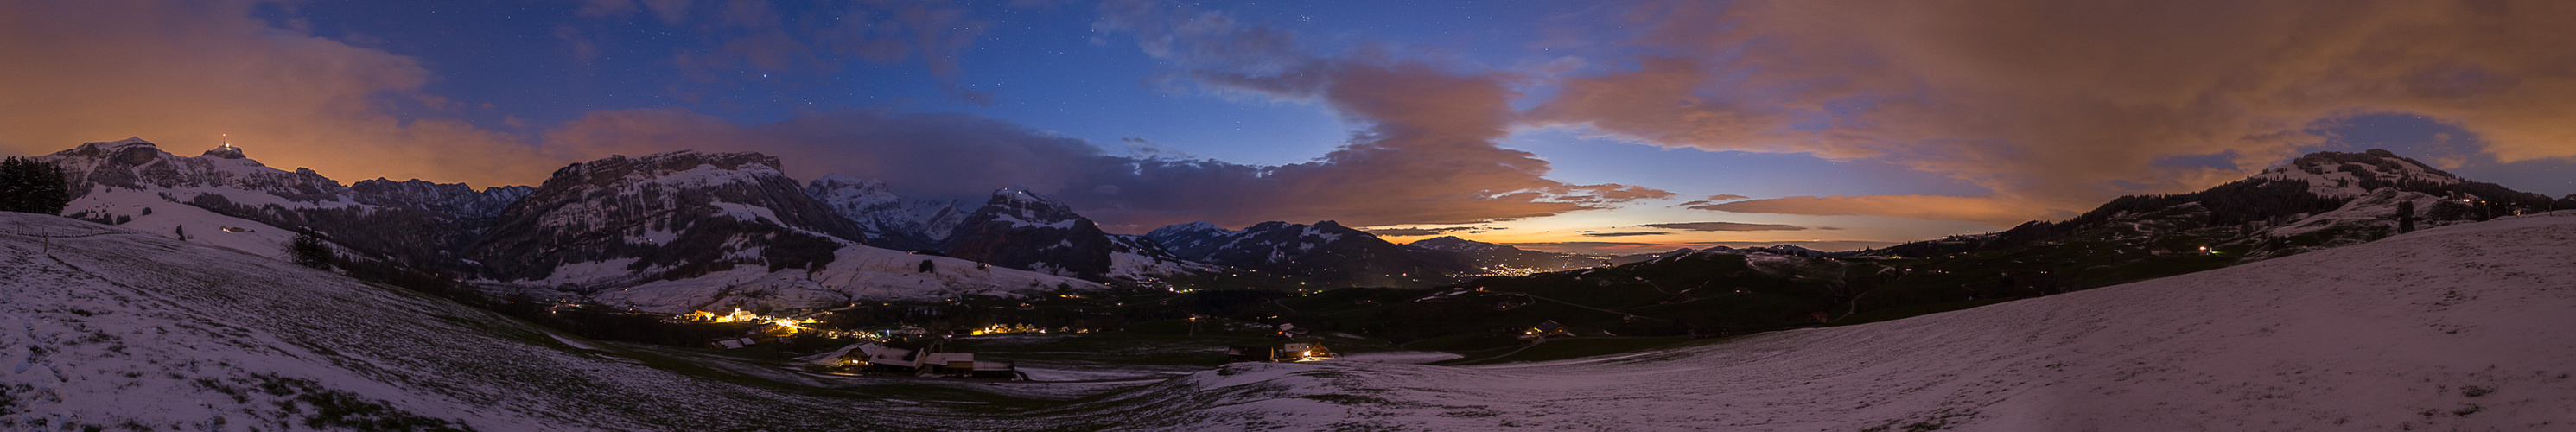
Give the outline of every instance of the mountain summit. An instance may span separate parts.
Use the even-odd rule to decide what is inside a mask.
[[[858,237],[858,227],[807,195],[778,169],[779,159],[756,153],[706,153],[679,151],[635,157],[613,156],[560,169],[540,187],[499,213],[489,234],[477,241],[470,258],[484,265],[488,275],[500,280],[541,280],[549,284],[603,287],[654,279],[686,278],[741,265],[764,265],[774,271],[785,268],[817,268],[829,264],[840,245],[835,237]]]
[[[2211,252],[2240,257],[2272,257],[2369,241],[2401,233],[2406,227],[2425,228],[2552,209],[2556,204],[2547,196],[2513,190],[2496,184],[2471,181],[2385,150],[2374,149],[2359,153],[2323,152],[2309,154],[2245,179],[2190,193],[2123,196],[2067,221],[2052,222],[2033,221],[2003,232],[1895,245],[1882,252],[1904,256],[1929,256],[2067,242],[2081,238],[2123,243],[2116,248],[2138,255],[2207,246]]]
[[[475,191],[462,184],[437,184],[415,180],[400,185],[362,182],[356,187],[344,186],[309,169],[282,171],[248,158],[242,148],[225,144],[191,158],[171,154],[142,138],[87,143],[36,159],[60,165],[70,178],[74,201],[63,211],[65,216],[156,232],[273,257],[283,256],[281,244],[298,233],[310,234],[365,256],[395,258],[437,267],[454,258],[479,231],[477,223],[529,191],[526,187],[496,188]]]
[[[2310,193],[2318,196],[2337,198],[2354,198],[2380,188],[2403,187],[2410,189],[2432,189],[2466,182],[2455,175],[2383,149],[2371,149],[2361,153],[2321,152],[2305,155],[2285,164],[2268,169],[2248,179],[2257,182],[2279,182],[2292,181],[2305,183]]]
[[[804,189],[806,194],[824,203],[834,211],[857,224],[863,238],[853,239],[874,246],[902,250],[930,249],[946,238],[967,216],[956,201],[906,200],[896,194],[883,182],[871,179],[859,179],[837,174],[831,174],[810,181]]]
[[[985,205],[965,217],[943,244],[943,249],[950,256],[1028,270],[1097,280],[1107,277],[1111,267],[1112,240],[1091,221],[1073,212],[1069,206],[1051,197],[1019,188],[1006,188],[993,191]]]

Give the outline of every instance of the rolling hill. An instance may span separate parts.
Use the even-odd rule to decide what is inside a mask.
[[[2576,211],[2435,228],[2373,242],[2192,274],[1874,324],[1763,333],[1717,343],[1562,361],[1462,367],[1354,363],[1236,364],[1158,385],[1135,396],[1172,407],[1128,427],[1140,430],[1274,429],[1457,430],[2140,430],[2554,430],[2576,426],[2576,343],[2576,270],[2564,258],[2576,238]]]

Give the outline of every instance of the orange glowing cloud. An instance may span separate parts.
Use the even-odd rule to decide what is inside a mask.
[[[0,72],[0,112],[0,148],[20,154],[47,154],[79,143],[139,136],[159,142],[166,150],[186,155],[217,146],[218,134],[230,133],[232,141],[266,164],[282,168],[308,167],[334,178],[424,178],[486,186],[529,183],[573,159],[540,153],[514,136],[437,118],[406,121],[389,114],[386,104],[406,104],[432,111],[451,109],[449,102],[418,91],[431,77],[414,59],[269,26],[250,17],[251,1],[168,2],[164,1],[0,2],[0,56],[9,62]]]
[[[1638,58],[1633,70],[1566,79],[1560,95],[1529,112],[1533,123],[1584,127],[1599,133],[1667,146],[1765,152],[1805,152],[1828,158],[1877,158],[1948,175],[1996,191],[1982,198],[1856,197],[1761,200],[1708,206],[1734,211],[1770,210],[1798,214],[1870,214],[2002,222],[2079,209],[2120,194],[2188,191],[2239,178],[2325,141],[2310,129],[2357,113],[2418,113],[2460,126],[2485,139],[2479,149],[2504,162],[2576,156],[2576,53],[2563,46],[2576,37],[2576,3],[2543,0],[2230,2],[2145,0],[2072,2],[2043,0],[1757,1],[1735,2],[1672,1],[1639,8],[1630,18],[1647,30],[1630,42],[1660,54]],[[2236,169],[2158,166],[2160,158],[2232,154]]]

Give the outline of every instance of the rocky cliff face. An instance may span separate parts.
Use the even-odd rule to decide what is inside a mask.
[[[882,182],[831,174],[812,181],[805,187],[804,192],[822,202],[838,214],[854,222],[860,230],[862,238],[852,239],[869,245],[899,250],[919,250],[936,248],[969,214],[954,201],[922,200],[904,200]]]
[[[860,228],[811,197],[778,170],[779,159],[755,153],[706,153],[679,151],[630,158],[617,156],[558,169],[543,185],[497,214],[492,230],[474,243],[470,256],[491,278],[594,288],[652,280],[685,278],[747,265],[768,267],[772,271],[788,268],[819,268],[828,264],[844,238],[862,238]]]
[[[880,181],[858,179],[835,174],[816,179],[803,190],[860,228],[862,243],[891,249],[936,251],[940,254],[999,266],[1098,281],[1143,279],[1164,275],[1211,270],[1208,266],[1173,257],[1154,242],[1140,237],[1108,234],[1065,204],[1041,193],[1015,188],[1000,189],[989,196],[984,205],[963,211],[957,201],[905,200]]]
[[[1016,243],[1025,232],[956,229],[967,216],[954,202],[899,200],[874,183],[831,177],[804,188],[778,171],[779,159],[753,153],[672,152],[636,157],[611,157],[558,169],[541,187],[511,186],[477,190],[462,184],[376,179],[345,186],[308,170],[282,171],[262,165],[241,148],[225,145],[191,158],[172,155],[141,139],[86,144],[39,159],[64,166],[82,193],[65,214],[283,259],[283,243],[306,232],[339,246],[345,257],[393,263],[530,288],[542,287],[665,311],[720,304],[810,308],[865,298],[905,298],[973,293],[998,294],[1040,288],[1099,288],[1098,283],[860,245],[869,240],[914,250],[931,248],[954,232],[981,232],[975,243],[992,255],[1067,274],[1111,274],[1120,247],[1095,229],[1053,240],[1109,246],[1070,249]],[[1071,210],[1000,199],[978,224],[1067,217]]]
[[[1242,233],[1202,221],[1165,226],[1155,229],[1142,236],[1146,239],[1154,241],[1170,253],[1185,258],[1196,259],[1213,255],[1215,251],[1234,241]]]
[[[1113,241],[1091,221],[1073,212],[1070,207],[1050,197],[1023,189],[1007,188],[994,192],[986,204],[965,218],[946,239],[942,248],[949,256],[1027,270],[1098,280],[1108,276],[1112,266]]]
[[[490,188],[478,192],[462,184],[437,184],[416,180],[397,182],[379,179],[348,187],[305,168],[290,172],[268,167],[249,157],[245,149],[227,144],[189,158],[164,152],[148,140],[136,139],[89,143],[39,158],[59,164],[74,178],[75,205],[67,208],[65,216],[115,223],[150,220],[146,225],[177,228],[173,236],[185,235],[187,227],[197,227],[194,237],[213,241],[222,227],[241,228],[262,224],[274,230],[254,243],[273,243],[296,232],[310,233],[364,256],[399,259],[427,267],[441,267],[452,259],[494,213],[532,189],[524,187]],[[150,214],[154,206],[167,210],[188,205],[214,214],[174,213]],[[261,245],[226,242],[229,246],[251,250],[269,250]]]
[[[500,211],[535,191],[535,187],[521,186],[491,187],[478,191],[463,183],[441,184],[416,179],[400,181],[379,178],[355,183],[349,187],[359,202],[374,205],[412,207],[452,217],[478,225],[498,215]]]
[[[264,193],[295,201],[311,202],[334,201],[345,197],[345,187],[306,168],[291,172],[270,168],[246,157],[239,148],[227,146],[208,151],[197,157],[182,157],[161,150],[153,143],[136,137],[120,141],[84,143],[74,148],[37,158],[59,164],[75,181],[74,197],[79,198],[102,186],[133,189],[157,188],[165,189],[221,188]]]

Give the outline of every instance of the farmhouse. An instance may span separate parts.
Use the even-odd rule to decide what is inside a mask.
[[[1296,362],[1326,360],[1333,358],[1333,353],[1319,342],[1293,342],[1277,346],[1255,345],[1237,345],[1228,347],[1228,356],[1230,362],[1274,362],[1287,361]]]
[[[862,343],[843,348],[837,356],[828,356],[815,363],[829,367],[842,367],[912,374],[922,376],[943,376],[977,378],[1028,379],[1025,373],[1017,371],[1013,362],[1001,361],[977,361],[973,353],[945,352],[945,344],[933,343],[920,349],[910,349],[871,343]]]
[[[1526,339],[1540,339],[1553,336],[1560,336],[1568,334],[1568,329],[1563,325],[1551,320],[1547,320],[1524,330],[1521,338]]]

